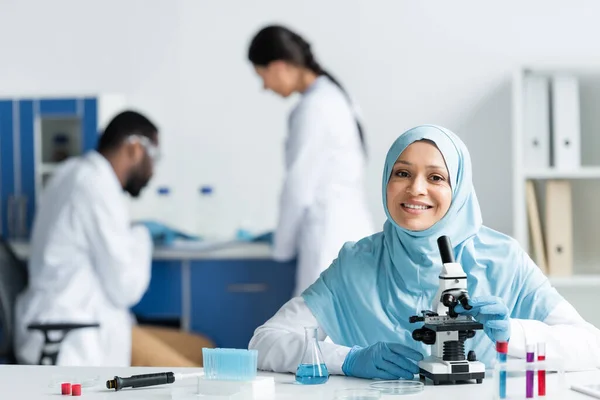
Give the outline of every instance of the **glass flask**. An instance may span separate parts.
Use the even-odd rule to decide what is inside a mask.
[[[311,385],[318,384],[322,384],[328,381],[329,374],[320,349],[318,341],[318,327],[305,327],[305,338],[302,356],[296,372],[296,381],[301,384],[306,384]]]

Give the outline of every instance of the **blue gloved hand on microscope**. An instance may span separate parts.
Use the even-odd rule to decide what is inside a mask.
[[[413,379],[415,374],[419,373],[419,368],[416,362],[420,361],[424,358],[422,354],[408,347],[398,343],[378,342],[370,346],[363,348],[356,346],[352,348],[346,357],[342,366],[342,370],[345,375],[369,379],[376,378],[392,380],[401,378],[408,379]]]
[[[160,245],[168,245],[172,244],[175,239],[195,240],[199,240],[200,238],[196,236],[190,235],[173,229],[161,223],[153,221],[140,221],[137,223],[144,225],[148,230],[151,236],[154,243]]]
[[[460,314],[473,316],[475,320],[483,324],[485,333],[494,343],[498,341],[508,341],[510,337],[510,329],[509,310],[501,298],[493,296],[480,296],[482,297],[472,298],[467,303],[473,307],[469,310],[465,310],[463,306],[459,304],[454,309],[456,313]]]

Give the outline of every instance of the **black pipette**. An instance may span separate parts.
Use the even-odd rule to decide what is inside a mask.
[[[114,389],[117,391],[127,387],[136,388],[153,386],[173,383],[177,380],[194,377],[202,376],[204,372],[186,374],[169,372],[160,372],[162,373],[142,374],[124,378],[116,376],[112,380],[107,380],[106,385],[107,389]]]

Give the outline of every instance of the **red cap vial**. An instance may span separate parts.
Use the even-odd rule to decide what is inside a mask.
[[[69,383],[62,383],[61,386],[61,391],[62,395],[70,395],[71,393],[71,384]]]
[[[81,396],[81,385],[79,384],[73,384],[72,387],[72,395],[75,396]]]
[[[496,344],[496,351],[499,353],[504,353],[504,354],[508,353],[508,342],[501,341],[497,341]]]

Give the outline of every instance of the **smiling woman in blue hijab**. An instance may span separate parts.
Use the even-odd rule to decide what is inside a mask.
[[[302,295],[289,301],[268,321],[256,330],[249,347],[259,350],[259,369],[294,373],[301,357],[304,326],[319,326],[322,353],[330,373],[369,378],[412,378],[418,371],[417,362],[429,354],[431,346],[413,340],[411,332],[420,326],[409,323],[409,317],[431,308],[438,285],[441,261],[437,245],[437,238],[444,234],[450,238],[456,260],[466,272],[472,309],[468,312],[484,325],[484,330],[465,342],[465,351],[474,350],[480,360],[489,367],[495,355],[493,342],[510,340],[509,356],[524,358],[526,343],[545,342],[548,358],[561,357],[567,370],[600,367],[600,331],[582,319],[573,307],[557,293],[544,275],[514,239],[484,226],[476,194],[473,187],[470,155],[464,143],[448,129],[425,124],[407,131],[394,142],[386,156],[382,186],[383,205],[387,216],[383,231],[354,243],[346,243],[330,266]],[[460,306],[455,310],[466,312]]]

